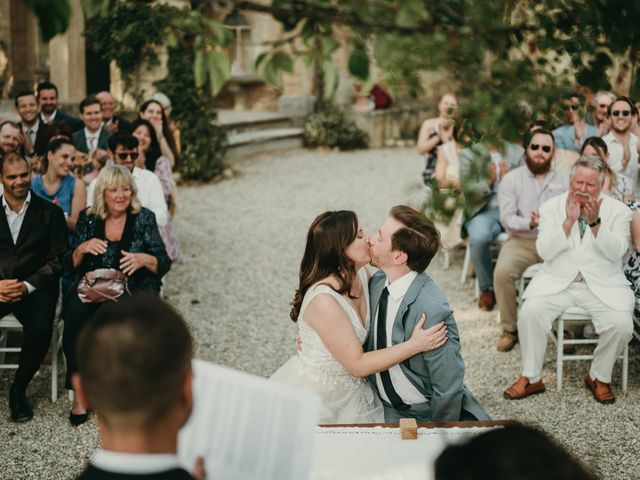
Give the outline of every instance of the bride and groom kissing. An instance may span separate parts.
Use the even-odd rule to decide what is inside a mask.
[[[353,211],[330,211],[319,215],[310,226],[300,270],[299,286],[292,302],[291,319],[297,323],[301,350],[272,375],[273,380],[315,393],[321,400],[320,424],[397,422],[400,418],[411,417],[421,421],[489,420],[488,415],[464,384],[464,362],[460,353],[460,339],[454,316],[444,294],[425,271],[440,247],[440,236],[432,221],[408,206],[394,206],[376,234],[366,237]],[[380,270],[371,277],[365,265],[370,263]]]

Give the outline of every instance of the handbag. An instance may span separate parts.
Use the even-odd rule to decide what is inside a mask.
[[[79,299],[84,303],[99,303],[110,300],[115,301],[125,293],[130,294],[127,281],[127,276],[120,271],[110,268],[100,268],[86,273],[81,279],[78,284],[77,290]]]
[[[78,283],[77,290],[79,299],[84,303],[101,303],[107,301],[117,301],[124,293],[131,294],[128,287],[128,277],[122,272],[113,268],[98,268],[85,273]],[[137,221],[137,216],[132,216],[127,218],[121,240],[119,250],[128,250],[130,247],[134,228]],[[104,223],[99,221],[94,226],[94,237],[100,238],[104,238]]]

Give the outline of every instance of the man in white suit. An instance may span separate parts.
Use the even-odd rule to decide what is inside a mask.
[[[595,399],[604,404],[613,403],[616,399],[610,387],[612,369],[616,359],[632,337],[634,296],[623,273],[622,258],[629,246],[631,210],[622,203],[601,193],[604,180],[604,165],[598,157],[583,156],[574,165],[571,171],[570,191],[549,200],[542,205],[536,248],[544,263],[542,269],[533,279],[524,294],[525,302],[520,312],[518,327],[522,352],[523,367],[522,376],[503,393],[506,399],[520,399],[533,394],[544,392],[545,388],[541,375],[548,335],[554,320],[569,307],[580,306],[589,313],[599,337],[590,371],[584,380]]]

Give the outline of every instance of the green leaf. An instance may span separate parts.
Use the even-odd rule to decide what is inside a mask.
[[[193,67],[195,83],[196,87],[199,88],[204,84],[206,75],[204,61],[205,63],[205,56],[203,51],[199,50],[195,52],[195,55]]]
[[[254,63],[254,71],[256,71],[257,72],[264,61],[267,57],[270,52],[263,52],[257,57]]]
[[[27,5],[38,19],[41,35],[44,42],[48,42],[52,38],[57,35],[65,32],[68,28],[71,16],[71,8],[68,0],[25,0]]]
[[[369,77],[369,68],[370,64],[368,55],[366,51],[361,47],[356,47],[352,52],[350,56],[348,64],[349,72],[354,76],[362,81],[366,81]]]
[[[322,53],[323,57],[327,58],[340,47],[340,42],[333,37],[328,37],[323,40]]]
[[[316,60],[314,55],[308,52],[303,52],[298,54],[298,58],[302,60],[304,65],[306,69],[310,69],[315,62]]]
[[[324,99],[329,100],[332,98],[337,88],[339,80],[339,76],[336,68],[333,62],[326,60],[323,65],[324,94]]]
[[[211,96],[214,96],[218,94],[230,76],[231,66],[228,57],[221,53],[216,51],[209,51],[206,56],[210,85]]]
[[[282,86],[279,81],[277,69],[270,59],[266,64],[263,72],[265,81],[270,85],[278,90],[282,90]]]
[[[272,56],[271,61],[274,65],[277,70],[282,70],[290,73],[293,72],[293,62],[290,56],[283,52],[279,52]]]

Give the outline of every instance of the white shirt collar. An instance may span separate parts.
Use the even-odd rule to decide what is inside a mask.
[[[98,138],[99,136],[101,131],[101,127],[97,128],[99,129],[95,131],[97,132],[91,133],[85,126],[84,131],[85,135],[87,139],[90,138]]]
[[[23,122],[20,123],[22,131],[26,133],[27,131],[31,130],[35,132],[37,132],[39,128],[40,119],[37,115],[35,122],[31,127],[27,127]]]
[[[394,283],[389,284],[388,277],[385,285],[389,291],[390,296],[392,297],[394,301],[398,301],[400,299],[405,295],[409,288],[411,284],[418,274],[418,273],[414,271],[410,271],[410,272],[401,277],[393,282]]]
[[[42,119],[47,123],[51,123],[55,118],[57,114],[57,109],[53,111],[51,115],[47,117],[44,113],[41,113]]]
[[[2,203],[5,214],[8,214],[12,212],[18,214],[24,212],[27,207],[30,203],[31,197],[31,192],[29,191],[25,200],[19,212],[13,212],[13,211],[8,204],[3,194],[2,195]]]
[[[181,467],[175,454],[136,454],[117,452],[101,449],[96,449],[90,461],[91,464],[99,469],[115,473],[138,474],[151,474],[176,469]]]

